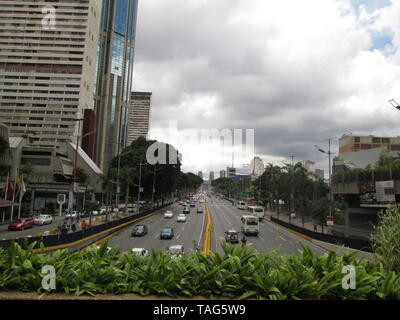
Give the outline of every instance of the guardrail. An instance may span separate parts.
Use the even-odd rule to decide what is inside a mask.
[[[291,224],[278,219],[271,216],[270,219],[273,222],[283,226],[294,231],[309,237],[310,238],[329,243],[337,245],[343,245],[347,247],[359,250],[368,252],[372,252],[371,242],[367,240],[349,238],[347,237],[337,236],[329,234],[320,233]]]
[[[146,217],[146,216],[156,212],[172,204],[169,203],[162,206],[144,211],[138,214],[111,221],[97,226],[93,226],[85,230],[81,230],[76,232],[65,234],[50,235],[38,237],[29,237],[14,239],[0,241],[0,247],[4,248],[8,248],[12,242],[16,242],[23,248],[24,248],[36,241],[37,243],[33,249],[37,252],[40,248],[40,243],[43,243],[46,251],[60,249],[75,245],[107,233],[122,228],[140,218]]]
[[[203,251],[206,256],[207,256],[210,254],[211,250],[211,215],[209,211],[207,199],[205,205],[206,213],[206,217],[207,221],[206,226],[204,230],[203,239]]]

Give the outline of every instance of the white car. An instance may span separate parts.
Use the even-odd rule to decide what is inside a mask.
[[[178,258],[183,256],[184,254],[184,249],[183,245],[173,245],[169,247],[168,248],[168,253],[172,255],[170,256],[173,258]]]
[[[68,213],[67,213],[65,217],[68,218],[77,218],[79,214],[77,211],[72,211]]]
[[[176,220],[178,222],[186,222],[186,215],[184,214],[179,214]]]
[[[130,250],[135,254],[135,256],[141,257],[145,257],[150,255],[149,251],[144,248],[134,248]]]
[[[202,199],[201,198],[200,203],[204,203],[204,199]]]
[[[170,211],[168,211],[164,213],[164,218],[172,218],[173,217],[173,213]]]
[[[34,218],[34,224],[36,225],[40,225],[51,224],[53,222],[53,218],[49,215],[41,215],[39,216]]]
[[[100,214],[99,211],[92,211],[92,215],[95,216],[99,215]]]

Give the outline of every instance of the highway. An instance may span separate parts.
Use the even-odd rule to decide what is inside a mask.
[[[149,250],[153,249],[164,250],[171,245],[183,245],[186,253],[190,252],[190,250],[194,249],[194,240],[201,249],[201,242],[202,232],[205,214],[197,214],[196,212],[197,206],[202,206],[204,210],[204,204],[196,203],[196,208],[191,208],[191,213],[186,215],[187,221],[185,222],[177,222],[176,217],[183,212],[183,207],[177,204],[175,204],[162,210],[158,213],[146,219],[131,225],[118,233],[107,242],[112,247],[118,245],[122,251],[127,251],[133,248],[144,248]],[[142,237],[131,237],[131,232],[134,226],[140,224],[145,224],[148,228],[148,234]],[[160,240],[160,231],[165,227],[172,227],[174,230],[174,237],[171,239]],[[163,217],[164,213],[169,210],[174,213],[173,218],[167,219]]]
[[[326,251],[319,247],[314,245],[308,241],[299,237],[291,232],[286,230],[281,227],[274,224],[267,220],[263,220],[259,226],[259,233],[258,237],[254,236],[246,236],[247,240],[247,243],[250,247],[262,252],[278,249],[282,253],[297,253],[301,248],[301,244],[309,246],[318,254],[322,256]],[[225,231],[232,229],[240,232],[240,239],[244,236],[241,232],[242,223],[240,217],[248,212],[247,211],[238,209],[228,201],[213,197],[207,202],[211,213],[213,229],[212,232],[212,250],[221,253],[220,238],[224,236]]]
[[[202,206],[204,209],[204,205],[197,202],[195,208],[191,208],[191,213],[187,215],[187,222],[183,223],[177,223],[176,218],[183,210],[182,206],[175,204],[144,220],[138,222],[117,233],[107,241],[110,247],[118,245],[123,252],[134,248],[140,248],[164,250],[171,245],[183,245],[187,254],[194,248],[194,241],[202,249],[202,231],[204,227],[205,210],[203,214],[196,214],[197,206]],[[326,251],[304,239],[264,219],[260,224],[260,232],[258,237],[252,236],[246,236],[248,245],[262,252],[277,249],[282,253],[298,253],[301,248],[301,244],[309,245],[318,255],[324,254]],[[220,199],[213,197],[208,197],[208,204],[212,220],[211,245],[211,250],[223,254],[220,244],[220,238],[223,238],[225,231],[232,229],[241,232],[242,223],[239,218],[247,211],[240,210],[233,206],[229,201]],[[131,237],[131,231],[136,224],[145,224],[149,230],[148,234],[142,237]],[[162,240],[158,237],[163,227],[173,227],[175,235],[172,240]],[[173,219],[166,219],[162,217],[166,210],[171,210],[174,214]],[[240,232],[240,239],[243,235]]]

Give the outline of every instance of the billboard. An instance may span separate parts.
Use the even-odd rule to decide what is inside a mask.
[[[394,181],[376,181],[378,182],[373,182],[359,183],[360,197],[360,207],[385,207],[389,204],[394,204],[395,200]]]

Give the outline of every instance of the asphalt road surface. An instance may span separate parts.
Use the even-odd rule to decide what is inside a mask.
[[[179,205],[175,204],[144,220],[140,221],[117,233],[115,236],[108,240],[108,245],[112,247],[118,245],[122,251],[127,251],[133,248],[139,248],[165,250],[171,245],[183,245],[186,253],[190,252],[194,247],[194,241],[202,249],[202,231],[204,226],[205,210],[203,214],[197,214],[196,210],[199,205],[204,209],[204,205],[197,202],[195,208],[191,208],[191,213],[186,215],[187,219],[186,223],[178,223],[176,220],[177,215],[183,213],[183,207]],[[283,253],[299,253],[302,244],[309,246],[318,254],[325,254],[325,250],[264,219],[260,224],[260,232],[258,236],[246,236],[248,245],[262,252],[277,249]],[[241,228],[242,224],[240,217],[247,211],[237,209],[228,201],[212,197],[208,199],[208,205],[211,213],[212,221],[212,232],[211,236],[212,250],[222,254],[222,249],[220,245],[220,238],[223,238],[226,231],[233,229],[240,232],[240,238],[242,238]],[[134,226],[139,224],[145,224],[149,230],[148,234],[142,237],[131,237],[131,232]],[[165,227],[173,227],[175,235],[173,239],[169,240],[160,240],[160,231]],[[174,214],[173,219],[166,219],[162,217],[167,210],[171,210]]]
[[[247,243],[250,247],[262,252],[277,249],[282,253],[293,253],[297,254],[302,249],[301,244],[311,247],[317,254],[321,255],[327,252],[323,249],[274,224],[267,220],[263,220],[259,225],[259,236],[254,236],[246,235]],[[242,223],[240,219],[243,215],[247,214],[247,211],[238,209],[229,201],[213,197],[209,199],[208,204],[212,219],[212,250],[222,254],[222,249],[220,245],[220,238],[224,238],[225,232],[232,229],[238,231],[240,240],[244,235],[241,233]]]
[[[194,249],[194,241],[201,249],[201,240],[204,221],[205,213],[201,214],[196,213],[197,207],[200,206],[204,209],[204,204],[196,203],[196,208],[190,208],[190,214],[186,214],[187,222],[177,222],[176,219],[178,215],[183,213],[183,206],[176,204],[163,209],[158,213],[144,220],[138,222],[117,233],[115,236],[108,240],[108,245],[113,247],[118,245],[122,251],[127,251],[133,248],[144,248],[148,250],[155,249],[162,250],[166,250],[168,246],[175,245],[183,245],[186,253],[190,252],[190,250]],[[142,223],[148,227],[148,234],[142,237],[131,237],[132,228]],[[174,230],[174,237],[171,239],[160,240],[160,232],[165,227],[172,227]],[[163,217],[164,213],[169,210],[174,214],[173,218],[168,219]]]

